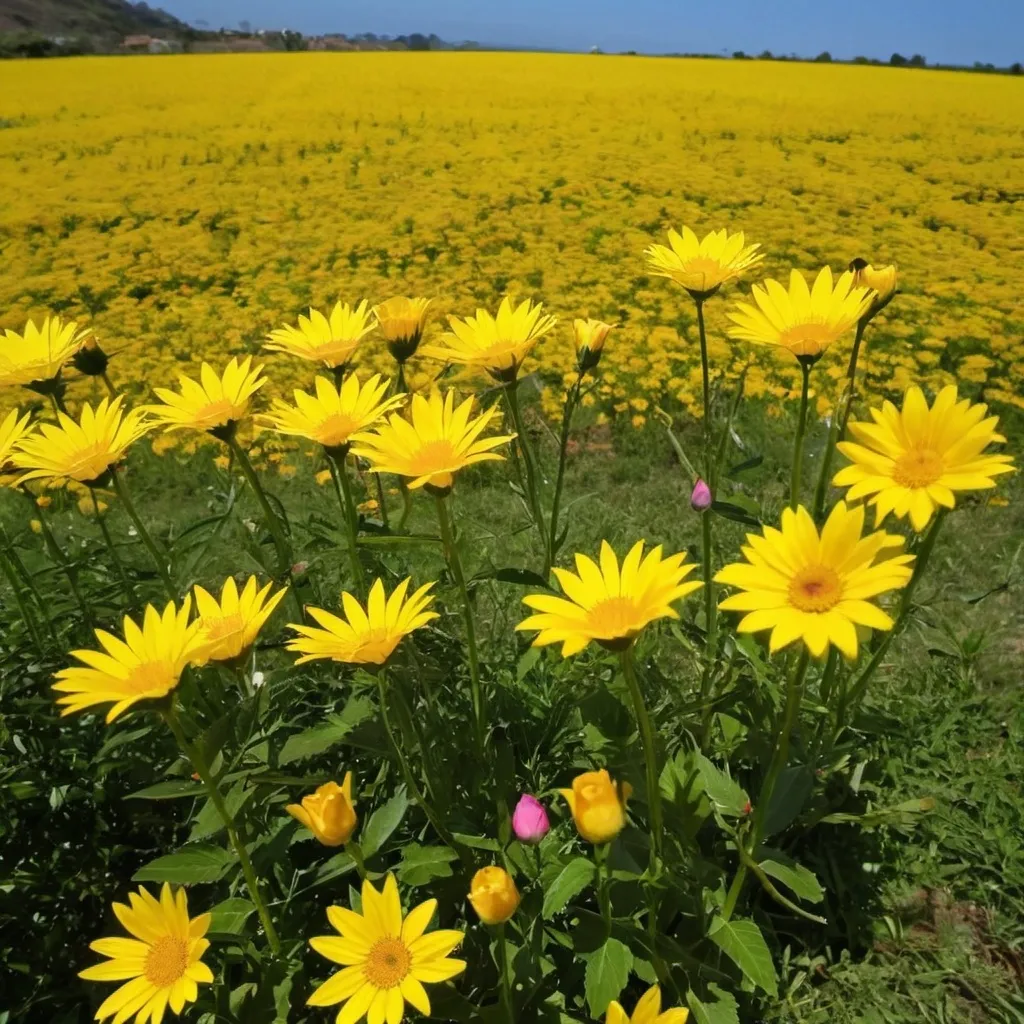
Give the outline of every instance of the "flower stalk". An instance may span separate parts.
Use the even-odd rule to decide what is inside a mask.
[[[366,587],[365,576],[357,547],[358,521],[358,514],[352,493],[350,480],[347,472],[346,455],[328,451],[328,462],[345,525],[347,543],[354,582],[362,599],[366,598]]]
[[[515,1024],[512,997],[511,972],[508,957],[505,932],[507,927],[504,922],[496,926],[496,942],[498,949],[498,957],[501,980],[501,1001],[507,1024]]]
[[[124,594],[129,604],[133,602],[133,594],[132,587],[123,564],[117,552],[104,515],[99,506],[99,499],[94,489],[90,487],[90,494],[95,518],[105,542],[106,546],[120,578]]]
[[[179,596],[169,573],[167,559],[161,555],[155,543],[139,515],[125,483],[120,474],[115,470],[112,474],[113,486],[125,510],[132,521],[157,570],[164,584],[168,597],[172,601],[176,601]]]
[[[791,470],[789,505],[795,511],[799,504],[800,498],[804,443],[807,421],[809,393],[809,380],[811,365],[811,361],[805,358],[800,360],[802,375],[800,406]]]
[[[544,577],[548,577],[558,549],[558,524],[567,458],[567,449],[573,416],[580,400],[583,372],[579,371],[576,380],[567,393],[565,407],[563,413],[559,443],[559,460],[551,509]]]
[[[503,389],[512,418],[516,434],[516,445],[521,454],[525,471],[525,487],[532,517],[540,535],[544,556],[545,566],[550,566],[553,557],[550,546],[539,496],[537,474],[533,454],[527,441],[518,396],[519,379],[513,379]]]

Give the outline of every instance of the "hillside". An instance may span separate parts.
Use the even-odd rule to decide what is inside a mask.
[[[0,0],[0,33],[30,32],[50,37],[55,36],[84,37],[96,40],[119,40],[128,34],[145,34],[178,35],[188,32],[188,26],[165,12],[142,3],[131,3],[126,0]]]

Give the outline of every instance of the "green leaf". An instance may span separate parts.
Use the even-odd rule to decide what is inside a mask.
[[[367,697],[351,697],[341,714],[329,716],[327,722],[289,737],[280,754],[278,763],[282,766],[311,757],[324,752],[343,740],[355,727],[372,715],[375,705]]]
[[[403,847],[401,863],[398,868],[398,880],[404,884],[415,887],[426,884],[435,879],[452,876],[451,862],[457,859],[458,855],[455,851],[447,847],[437,846],[424,847],[416,843],[410,843]]]
[[[587,858],[577,857],[570,861],[561,871],[544,894],[543,917],[548,919],[560,911],[589,884],[595,880],[595,864]]]
[[[740,1024],[736,1001],[731,995],[716,988],[716,994],[720,997],[714,1002],[703,1002],[691,989],[687,993],[687,1002],[694,1015],[696,1024]]]
[[[192,883],[207,883],[219,881],[223,877],[234,862],[233,856],[225,849],[208,844],[186,848],[178,852],[159,857],[135,873],[133,880],[137,881],[168,882],[181,884]]]
[[[727,921],[718,916],[709,927],[708,936],[740,969],[749,980],[775,998],[778,992],[776,972],[769,949],[759,928],[752,920],[738,919]]]
[[[596,1018],[604,1016],[610,1003],[618,998],[627,983],[633,960],[632,952],[618,939],[610,938],[601,946],[586,957],[585,992],[591,1015]]]
[[[799,898],[814,903],[822,902],[825,893],[815,875],[807,868],[792,861],[786,863],[774,858],[780,856],[773,853],[772,858],[761,861],[759,865],[765,874],[781,882]]]
[[[484,850],[492,852],[498,852],[502,849],[500,845],[495,839],[485,836],[473,836],[456,832],[452,834],[456,841],[467,847]]]
[[[123,799],[137,799],[164,800],[186,798],[197,798],[205,795],[205,788],[190,779],[180,779],[161,782],[127,795]]]
[[[762,524],[760,520],[739,505],[716,500],[712,502],[711,510],[718,515],[729,520],[754,527],[760,527]]]
[[[743,788],[702,754],[697,754],[696,761],[704,781],[706,794],[721,815],[725,816],[742,817],[748,812],[749,798]]]
[[[503,568],[485,576],[490,576],[497,581],[524,586],[539,587],[548,590],[552,589],[549,583],[539,574],[531,570],[515,568]]]
[[[724,476],[730,478],[740,475],[742,473],[758,467],[763,463],[764,459],[763,455],[755,455],[731,467],[725,471]]]
[[[409,805],[406,789],[402,786],[391,799],[373,813],[361,833],[359,841],[365,858],[369,858],[378,852],[403,819]]]
[[[189,840],[193,842],[201,839],[205,839],[217,834],[224,826],[223,820],[212,800],[208,799],[196,815]],[[237,820],[237,816],[245,804],[254,794],[255,790],[246,787],[246,781],[240,778],[225,795],[224,800],[231,817]]]
[[[807,765],[794,765],[786,768],[780,775],[769,802],[765,818],[764,835],[768,836],[781,831],[793,822],[801,812],[813,790],[814,776],[812,771]]]
[[[212,916],[209,928],[209,933],[232,935],[238,934],[242,932],[245,922],[255,911],[255,907],[248,899],[240,898],[229,898],[214,906],[210,912]]]

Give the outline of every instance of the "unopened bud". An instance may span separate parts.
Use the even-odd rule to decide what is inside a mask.
[[[109,357],[102,349],[94,337],[90,336],[86,340],[80,350],[73,355],[72,362],[76,369],[83,374],[90,376],[101,376],[106,373],[109,361]]]
[[[710,488],[702,479],[698,478],[693,487],[690,500],[691,507],[696,511],[701,512],[705,511],[712,505],[713,497]]]

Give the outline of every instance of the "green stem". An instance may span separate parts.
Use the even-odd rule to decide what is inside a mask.
[[[651,843],[651,876],[656,873],[661,862],[663,839],[663,825],[661,799],[654,730],[643,697],[637,676],[631,645],[620,653],[620,662],[634,706],[634,711],[643,745],[645,761],[647,794]]]
[[[525,478],[527,497],[534,522],[540,534],[544,555],[545,565],[551,565],[551,554],[537,487],[536,470],[532,453],[527,441],[518,398],[518,379],[505,385],[504,391],[516,432],[516,445],[521,453],[526,474]]]
[[[209,798],[223,823],[230,842],[238,858],[251,900],[255,906],[272,952],[276,955],[280,950],[280,941],[259,887],[258,879],[250,858],[240,829],[228,808],[206,761],[199,748],[190,744],[186,738],[172,704],[163,715],[182,752],[193,766],[204,786]]]
[[[346,528],[346,536],[354,582],[361,598],[365,598],[366,588],[365,576],[359,555],[357,543],[358,525],[358,515],[347,471],[345,456],[328,453],[328,460]]]
[[[382,474],[374,473],[379,509],[383,526],[386,530],[390,529],[389,522],[389,517],[385,492],[383,486]]]
[[[367,876],[367,872],[364,858],[362,852],[361,847],[358,842],[351,841],[345,845],[345,849],[354,862],[357,872],[361,880],[365,880]]]
[[[99,510],[99,499],[95,491],[90,487],[90,495],[92,500],[94,515],[111,557],[120,577],[125,597],[130,605],[134,598],[131,585],[122,562],[118,555],[108,528],[106,522],[104,514]]]
[[[703,420],[702,428],[703,434],[703,467],[704,479],[711,486],[713,468],[711,464],[712,448],[711,398],[709,365],[703,309],[704,299],[695,299],[697,313],[702,374]]]
[[[849,688],[846,694],[839,718],[840,724],[845,720],[845,713],[851,707],[856,707],[862,698],[872,677],[882,661],[896,635],[902,630],[911,609],[913,595],[924,573],[948,510],[939,509],[921,544],[915,563],[911,579],[903,590],[893,627],[887,632],[865,668]]]
[[[501,1000],[505,1015],[507,1024],[515,1024],[512,997],[511,976],[506,944],[505,934],[506,926],[504,922],[496,927],[499,966],[501,978]]]
[[[767,813],[775,787],[788,759],[791,736],[800,706],[803,686],[810,660],[810,655],[805,645],[801,652],[797,665],[789,678],[782,720],[769,768],[763,781],[754,814],[749,851],[754,858],[763,837]],[[747,864],[742,860],[728,893],[721,917],[727,921],[733,913],[748,871]]]
[[[76,568],[70,563],[57,541],[42,509],[36,506],[38,513],[45,545],[51,557],[64,573],[88,628],[93,629],[94,621],[91,609],[85,601],[78,584]],[[32,495],[24,491],[29,499],[35,505]]]
[[[239,443],[236,437],[232,436],[228,442],[243,474],[262,510],[266,525],[272,536],[278,558],[279,583],[289,578],[292,561],[291,547],[279,517],[271,505],[248,455]]]
[[[377,673],[377,679],[381,718],[388,741],[410,794],[419,805],[430,823],[444,842],[457,852],[468,867],[468,855],[465,847],[457,842],[424,795],[414,775],[395,734],[388,711],[388,696],[386,684],[386,672],[382,667]]]
[[[0,569],[7,578],[20,614],[31,636],[34,645],[40,655],[45,655],[45,646],[39,628],[22,595],[18,575],[5,553],[0,554]]]
[[[806,428],[808,405],[810,365],[806,360],[801,360],[802,379],[800,408],[792,462],[789,501],[790,506],[795,512],[800,500],[801,478],[802,471],[804,440]]]
[[[846,430],[856,391],[855,387],[858,362],[864,331],[869,321],[863,318],[858,323],[847,372],[847,400],[844,407],[842,420],[839,433],[839,439],[845,437]]]
[[[4,528],[0,524],[0,539],[4,544],[7,555],[17,574],[24,583],[38,609],[46,630],[52,639],[57,640],[45,601],[35,583],[31,574],[18,553],[16,547]]]
[[[709,507],[701,513],[702,527],[702,568],[704,584],[705,617],[706,625],[706,647],[702,670],[701,691],[702,718],[700,735],[702,749],[709,742],[713,708],[711,699],[714,677],[713,673],[717,647],[717,605],[713,580],[712,555],[712,532],[711,523],[712,513]]]
[[[574,384],[567,393],[561,428],[558,466],[550,518],[549,537],[547,547],[547,563],[543,574],[545,578],[549,575],[552,563],[557,554],[558,540],[558,523],[567,457],[567,448],[573,417],[578,404],[583,375],[580,371]]]
[[[100,376],[111,398],[114,399],[118,397],[118,393],[109,376],[105,370]]]
[[[177,591],[170,576],[166,558],[162,557],[138,513],[125,483],[120,474],[115,469],[112,474],[113,485],[125,510],[134,524],[141,540],[147,549],[154,564],[164,584],[170,600],[175,602],[178,597]]]
[[[398,368],[394,388],[392,394],[401,394],[406,393],[407,389],[404,366],[404,361],[398,361]]]
[[[465,626],[473,708],[474,732],[478,751],[482,758],[484,747],[484,714],[474,616],[463,569],[455,541],[454,533],[445,498],[437,495],[435,501],[440,530],[447,561],[461,594]]]
[[[613,924],[610,891],[611,881],[610,854],[610,843],[594,846],[595,866],[599,903],[605,926],[606,939],[611,936]]]

